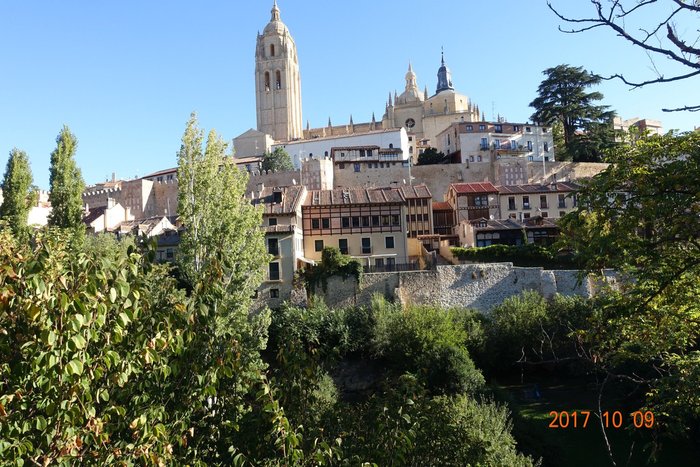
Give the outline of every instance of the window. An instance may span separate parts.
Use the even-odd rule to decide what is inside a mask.
[[[320,227],[320,220],[318,219],[311,219],[312,229],[319,229]]]
[[[366,153],[364,149],[360,149],[359,152],[360,157],[365,157],[366,155]]]
[[[531,127],[527,126],[525,130],[526,130],[526,133],[531,133],[532,131]]]
[[[324,157],[325,157],[327,158],[329,154],[328,151],[324,151]]]
[[[359,163],[355,163],[354,166],[354,172],[360,172],[360,165]]]
[[[382,224],[383,226],[387,226],[390,225],[390,216],[386,215],[382,216]]]
[[[518,125],[514,125],[513,128],[513,132],[517,132],[521,130],[520,129]]]
[[[280,279],[280,275],[279,264],[278,262],[272,262],[268,264],[269,271],[269,275],[268,279],[272,281],[275,281]]]
[[[548,218],[548,212],[542,212],[541,214],[542,218]]]
[[[382,258],[379,258],[375,259],[375,266],[377,269],[381,269],[384,268],[384,259]]]
[[[268,253],[276,257],[279,253],[279,248],[278,239],[274,238],[270,238],[267,240],[268,252]]]
[[[362,227],[369,227],[370,225],[370,216],[364,216],[360,219],[362,219]]]
[[[372,226],[379,226],[380,224],[380,218],[378,215],[374,215],[373,217],[372,215]]]
[[[480,141],[480,149],[484,150],[488,149],[488,139],[486,138],[481,138]]]
[[[530,205],[529,196],[523,196],[523,209],[530,209]]]
[[[266,91],[270,91],[270,73],[267,71],[266,70],[264,77],[264,83],[265,89]]]
[[[564,211],[560,211],[559,213],[559,217],[564,217],[566,214],[566,212]]]
[[[367,157],[372,157],[373,153],[374,152],[370,149],[367,149]]]
[[[275,288],[274,289],[270,289],[270,298],[274,298],[273,299],[279,298],[279,289]]]
[[[166,259],[173,259],[174,257],[174,250],[171,248],[167,248],[166,251]]]
[[[503,129],[501,124],[496,124],[495,127],[495,132],[498,133],[502,133]]]
[[[345,164],[343,163],[339,163],[339,169],[345,169]]]
[[[512,196],[508,198],[508,209],[511,210],[516,210],[516,205],[515,198],[516,197]]]
[[[523,216],[524,219],[529,219],[530,217],[530,213],[524,213]]]
[[[484,124],[480,124],[479,126],[479,130],[481,131],[485,131],[486,127]]]
[[[545,195],[540,195],[540,207],[543,209],[547,209],[548,207],[547,196]]]
[[[268,225],[271,226],[276,226],[277,224],[277,218],[269,218],[268,221]]]
[[[561,208],[566,208],[566,195],[563,194],[559,194],[558,197],[558,207]]]
[[[482,157],[483,156],[479,155],[477,157],[477,162],[482,162]]]
[[[276,73],[276,89],[281,89],[281,74],[279,70],[277,70]]]
[[[348,240],[346,239],[339,239],[339,249],[341,253],[346,255],[349,254],[348,245]]]
[[[528,161],[534,161],[534,157],[532,156],[528,156]]]
[[[466,125],[466,131],[473,131],[473,126],[471,125]]]
[[[329,229],[330,227],[330,218],[322,218],[322,228],[325,229]]]
[[[517,149],[517,144],[515,140],[510,140],[510,148],[513,150]]]
[[[548,142],[544,142],[544,150],[545,152],[549,152],[549,146]]]
[[[542,129],[542,133],[546,133],[548,132],[548,128],[544,127]]]
[[[488,205],[488,196],[486,195],[478,195],[474,197],[474,206],[483,207],[489,206]]]
[[[412,142],[413,141],[413,137],[411,136],[409,136],[408,139],[409,142]]]
[[[533,149],[533,145],[532,141],[527,141],[527,147],[528,151],[532,151]]]
[[[369,238],[362,238],[361,240],[362,250],[362,254],[371,254],[372,250],[371,249],[371,239]]]
[[[319,252],[323,251],[324,247],[324,241],[322,240],[315,240],[314,245],[315,251],[317,252]]]
[[[392,215],[392,225],[397,226],[401,225],[400,224],[400,220],[399,215]]]
[[[393,143],[390,143],[389,145],[389,149],[393,149],[394,145],[393,147]]]
[[[360,225],[360,218],[356,216],[354,217],[352,217],[352,226],[355,227],[359,227]]]
[[[475,160],[473,155],[470,155],[469,157],[469,161],[471,162],[475,162],[473,161]]]
[[[349,228],[350,226],[350,218],[348,217],[343,217],[341,221],[342,228]]]
[[[274,44],[271,44],[270,47],[270,56],[273,57],[275,56],[275,48]]]
[[[501,147],[501,140],[499,139],[495,139],[494,141],[494,145],[495,149],[500,149]]]
[[[387,236],[389,237],[385,237],[385,248],[389,249],[393,249],[395,245],[394,242],[394,237],[392,236]]]

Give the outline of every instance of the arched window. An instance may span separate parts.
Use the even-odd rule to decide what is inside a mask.
[[[393,149],[393,143],[390,143],[389,146],[390,149]]]
[[[276,89],[281,89],[281,74],[279,70],[277,70],[276,73]]]
[[[265,89],[266,91],[270,91],[270,73],[267,71],[266,70],[264,77],[265,75]]]
[[[275,56],[275,48],[274,44],[271,44],[270,47],[270,56],[273,57]]]
[[[324,153],[324,157],[328,157],[328,151],[325,151]]]

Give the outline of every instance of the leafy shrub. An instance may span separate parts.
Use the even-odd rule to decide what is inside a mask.
[[[466,248],[460,247],[455,247],[451,248],[452,254],[460,260],[485,263],[490,262],[512,262],[515,266],[530,267],[565,268],[574,268],[578,267],[572,257],[559,255],[550,249],[534,244],[527,243],[527,244],[515,246],[511,245],[494,245],[483,247]]]
[[[329,276],[338,275],[344,278],[354,277],[358,284],[361,280],[363,270],[362,265],[357,261],[346,255],[343,255],[338,248],[332,247],[325,247],[322,253],[322,259],[320,263],[303,271],[303,277],[308,290],[312,294],[316,292],[316,287],[320,284],[324,292],[327,290],[327,280]]]
[[[442,393],[473,392],[484,384],[483,376],[475,367],[466,348],[469,337],[464,326],[463,312],[456,310],[445,310],[429,306],[409,306],[403,311],[400,305],[388,304],[376,298],[374,311],[376,324],[372,345],[376,356],[385,358],[394,369],[400,372],[410,372],[418,374],[424,380],[431,391]]]

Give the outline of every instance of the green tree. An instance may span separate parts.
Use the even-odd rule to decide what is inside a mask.
[[[604,99],[600,92],[586,92],[587,88],[600,84],[601,78],[579,67],[574,67],[567,65],[560,65],[543,71],[546,77],[538,87],[538,96],[529,105],[536,110],[531,119],[541,125],[552,125],[561,122],[566,154],[575,161],[599,161],[602,157],[602,150],[614,144],[614,133],[612,129],[613,112],[608,110],[608,106],[596,105],[595,102]]]
[[[619,271],[621,283],[618,290],[612,290],[602,299],[590,328],[586,333],[594,361],[613,380],[627,378],[647,389],[646,403],[654,406],[662,423],[682,431],[700,417],[700,351],[700,304],[698,300],[700,276],[700,134],[695,132],[681,135],[649,136],[621,146],[610,154],[611,165],[578,193],[579,209],[562,219],[562,229],[565,245],[577,251],[589,271],[611,266]]]
[[[50,188],[49,199],[52,209],[48,219],[49,225],[64,228],[78,228],[82,227],[83,208],[82,195],[85,186],[80,171],[74,159],[78,141],[65,124],[56,139],[57,147],[51,154],[50,179]]]
[[[207,278],[217,277],[222,290],[236,303],[236,309],[246,310],[256,289],[262,280],[268,256],[265,250],[261,211],[253,207],[245,197],[247,174],[237,169],[231,158],[225,155],[227,145],[213,130],[209,134],[203,150],[203,131],[198,128],[196,115],[192,114],[185,131],[178,157],[179,202],[178,213],[185,227],[178,254],[178,264],[184,276],[192,286]]]
[[[2,185],[2,192],[3,200],[0,206],[0,219],[7,221],[10,227],[16,235],[21,235],[25,229],[27,224],[27,217],[33,198],[32,193],[32,182],[33,180],[28,158],[25,152],[14,148],[10,153]]]
[[[447,158],[444,153],[438,152],[436,148],[430,148],[426,149],[423,153],[419,154],[418,159],[417,165],[422,165],[443,164],[449,162]]]
[[[273,152],[264,153],[261,165],[262,170],[272,172],[293,171],[294,167],[290,156],[283,148],[277,147]]]

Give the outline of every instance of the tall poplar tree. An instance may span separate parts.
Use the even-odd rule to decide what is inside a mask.
[[[215,283],[242,309],[247,309],[255,290],[260,284],[267,261],[261,212],[252,206],[245,196],[248,175],[236,167],[231,158],[226,156],[227,145],[215,131],[209,132],[205,147],[203,147],[203,131],[198,127],[196,115],[192,114],[185,130],[178,156],[179,216],[185,228],[181,239],[178,263],[184,278],[193,286],[199,283],[212,286],[211,278],[215,276]]]
[[[28,158],[25,152],[15,148],[10,153],[2,185],[3,202],[0,206],[0,219],[7,221],[15,235],[20,235],[27,225],[27,218],[30,207],[31,199],[31,189],[33,180]]]
[[[66,228],[81,227],[82,223],[83,210],[82,193],[85,187],[80,170],[77,166],[74,158],[77,146],[77,139],[65,124],[56,139],[57,147],[51,154],[50,179],[50,189],[49,200],[53,209],[49,217],[49,225]]]

